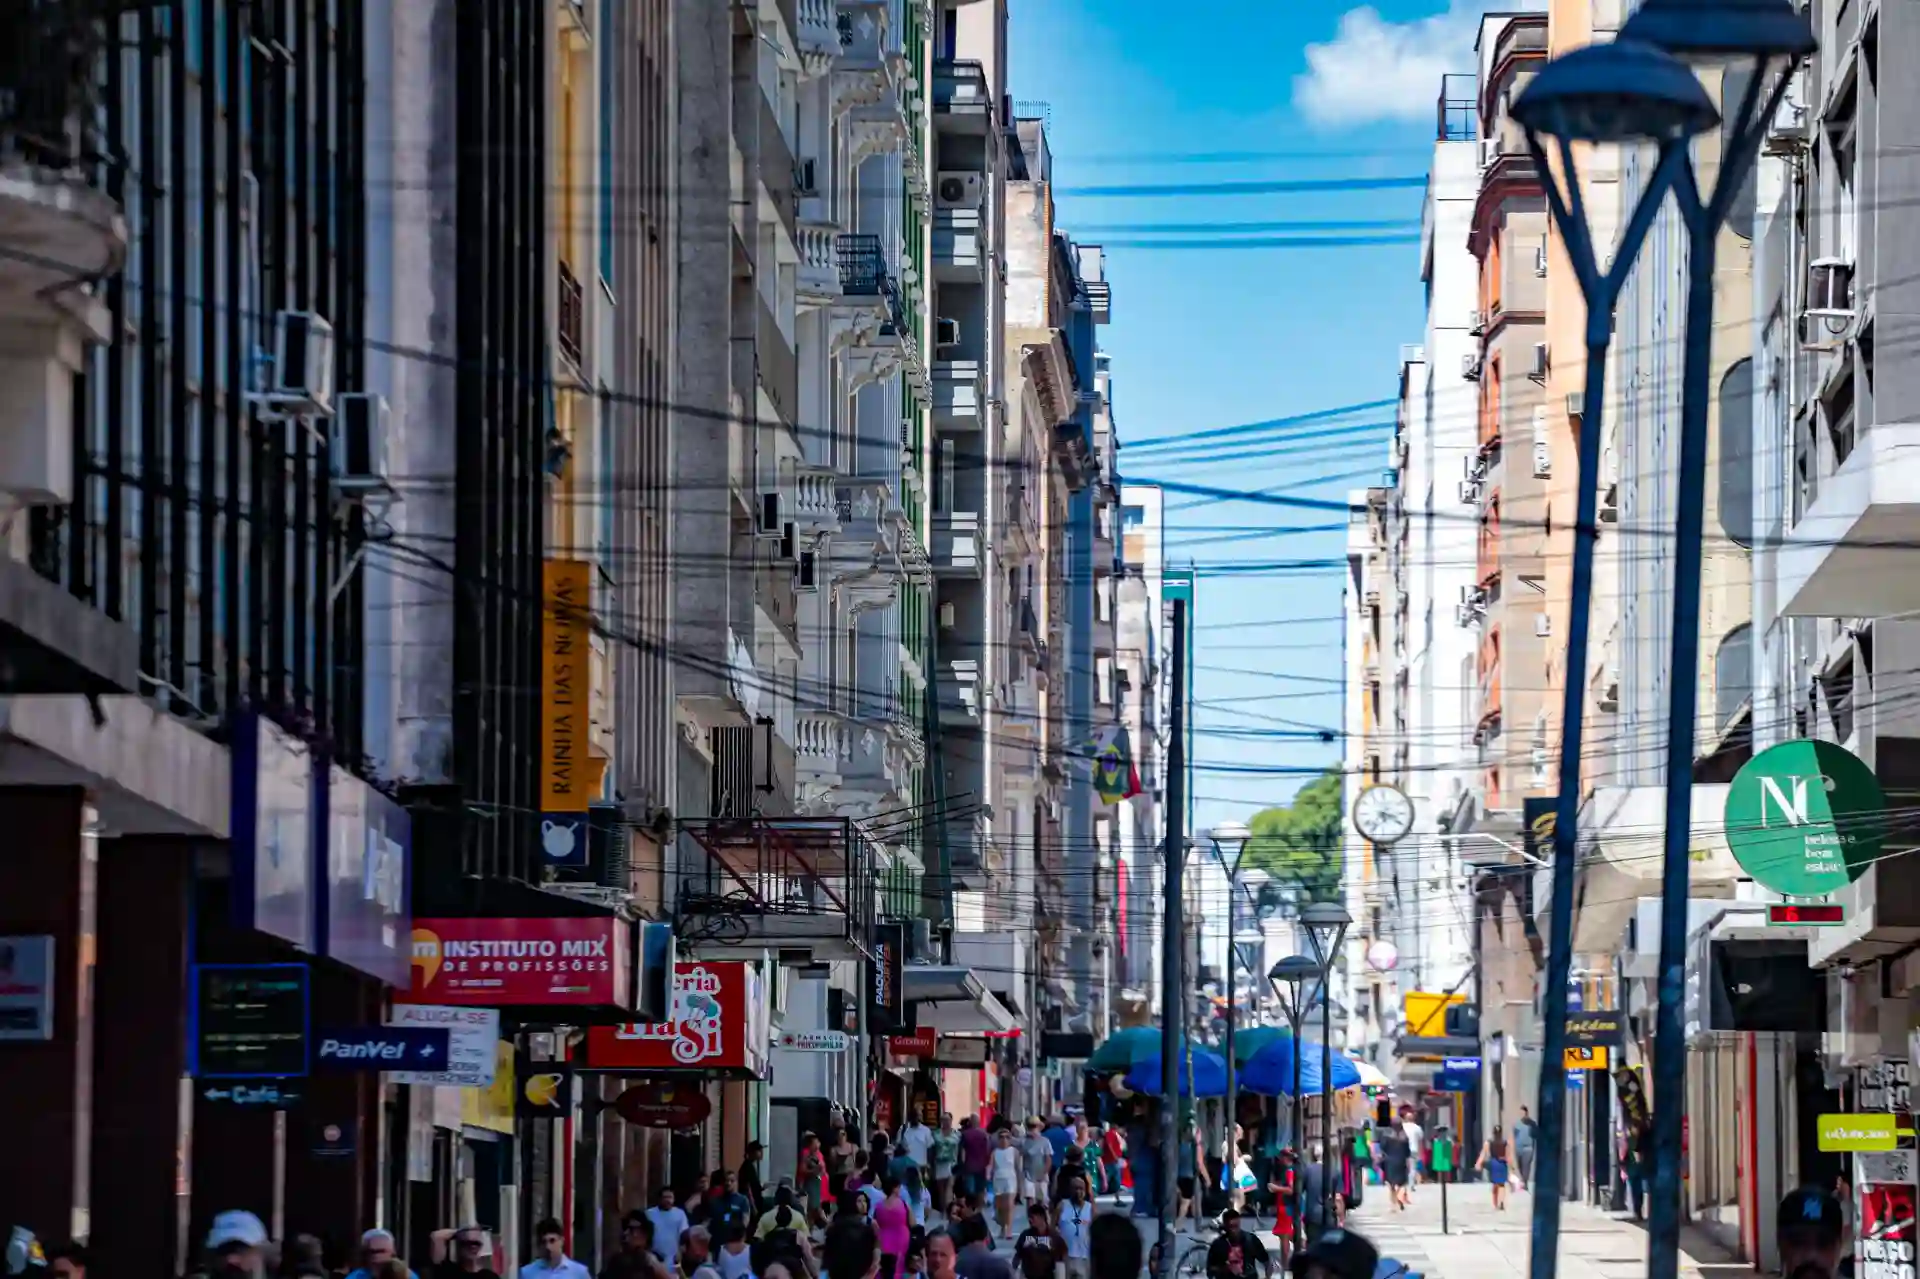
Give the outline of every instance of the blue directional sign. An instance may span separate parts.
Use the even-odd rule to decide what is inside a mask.
[[[1448,1070],[1444,1069],[1435,1073],[1430,1090],[1436,1092],[1466,1093],[1476,1091],[1478,1087],[1478,1073]]]
[[[315,1037],[313,1063],[318,1070],[357,1072],[382,1071],[437,1071],[446,1069],[449,1051],[449,1031],[444,1027],[404,1026],[377,1026],[318,1032]]]
[[[1481,1069],[1481,1061],[1480,1057],[1464,1056],[1462,1057],[1448,1057],[1444,1059],[1442,1069],[1449,1072],[1477,1075]]]

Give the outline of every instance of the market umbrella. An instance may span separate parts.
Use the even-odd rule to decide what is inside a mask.
[[[1142,1026],[1124,1028],[1117,1031],[1100,1044],[1086,1060],[1082,1069],[1087,1073],[1104,1074],[1123,1074],[1138,1061],[1159,1055],[1161,1033],[1157,1027]]]
[[[1244,1067],[1254,1054],[1273,1040],[1290,1036],[1289,1028],[1272,1026],[1255,1026],[1236,1030],[1234,1038],[1234,1059],[1237,1066]]]
[[[1272,1040],[1256,1052],[1240,1072],[1239,1085],[1243,1091],[1265,1095],[1289,1095],[1293,1090],[1295,1041],[1289,1036]],[[1322,1050],[1318,1044],[1306,1043],[1300,1062],[1300,1090],[1302,1095],[1314,1095],[1325,1091],[1322,1079]],[[1357,1086],[1362,1081],[1358,1064],[1342,1053],[1336,1052],[1332,1056],[1332,1086],[1336,1090]]]
[[[1387,1089],[1391,1087],[1390,1081],[1378,1068],[1369,1063],[1356,1059],[1352,1059],[1359,1073],[1359,1085],[1366,1088]]]
[[[1182,1095],[1207,1097],[1224,1096],[1226,1089],[1226,1061],[1220,1056],[1208,1050],[1193,1049],[1183,1058],[1176,1073]],[[1156,1055],[1136,1062],[1125,1077],[1125,1086],[1135,1091],[1155,1095],[1165,1095],[1161,1063]]]

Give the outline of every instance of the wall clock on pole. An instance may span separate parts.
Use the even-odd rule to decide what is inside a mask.
[[[1377,784],[1363,789],[1355,801],[1353,819],[1356,830],[1373,844],[1384,846],[1396,843],[1409,833],[1414,819],[1413,804],[1406,794],[1393,785]]]

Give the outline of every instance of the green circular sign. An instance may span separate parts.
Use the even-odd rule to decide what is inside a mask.
[[[1871,768],[1841,746],[1822,741],[1798,740],[1770,747],[1744,764],[1730,785],[1724,827],[1729,847],[1740,867],[1760,885],[1789,897],[1820,897],[1858,879],[1880,854],[1884,827],[1885,796]]]

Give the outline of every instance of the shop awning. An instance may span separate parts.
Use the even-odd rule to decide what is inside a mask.
[[[1400,1058],[1443,1058],[1451,1056],[1478,1056],[1480,1052],[1480,1042],[1477,1038],[1441,1035],[1437,1036],[1404,1036],[1395,1041],[1393,1048],[1394,1056]]]
[[[917,1025],[944,1033],[1003,1033],[1016,1028],[1016,1020],[999,998],[986,988],[972,969],[953,965],[907,965],[903,970],[902,993],[905,1000],[919,1005]]]
[[[1579,815],[1579,867],[1576,878],[1574,950],[1578,953],[1609,953],[1617,950],[1639,897],[1660,895],[1666,794],[1660,786],[1596,787]],[[1692,786],[1689,847],[1689,896],[1695,898],[1730,896],[1733,885],[1743,876],[1725,839],[1725,811],[1729,785],[1705,783]],[[1552,869],[1541,869],[1535,885],[1536,918],[1543,932],[1548,932],[1546,915],[1550,908]]]

